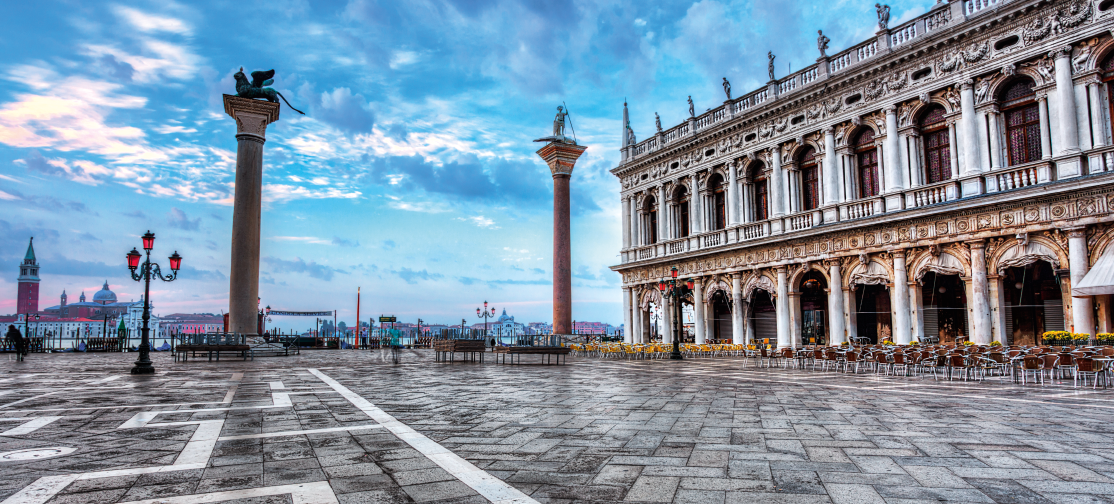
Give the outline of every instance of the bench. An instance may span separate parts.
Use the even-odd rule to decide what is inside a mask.
[[[252,347],[247,344],[246,338],[238,334],[187,334],[179,335],[180,341],[173,347],[174,361],[188,361],[189,357],[199,354],[207,355],[209,361],[213,360],[214,354],[218,362],[221,353],[238,353],[245,360],[254,360],[254,353]]]
[[[436,362],[453,362],[455,358],[455,353],[462,353],[462,361],[467,361],[471,356],[471,361],[475,362],[478,354],[479,362],[483,363],[483,356],[485,352],[485,344],[484,340],[435,340],[433,344]]]
[[[542,357],[541,362],[548,365],[552,362],[552,357],[556,356],[556,364],[560,366],[561,360],[561,356],[566,356],[571,352],[571,348],[558,346],[500,346],[493,349],[499,359],[501,356],[501,363],[506,363],[507,356],[511,356],[511,364],[515,363],[516,355],[521,365],[521,355],[539,355]]]

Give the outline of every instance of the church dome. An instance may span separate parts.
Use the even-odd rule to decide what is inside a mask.
[[[93,302],[100,304],[112,304],[117,302],[117,297],[115,293],[110,290],[107,280],[106,280],[101,290],[95,293],[93,297]]]

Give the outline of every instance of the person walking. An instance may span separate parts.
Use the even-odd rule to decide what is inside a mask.
[[[14,325],[10,325],[6,334],[6,338],[10,341],[14,348],[17,355],[17,361],[23,361],[25,349],[24,340],[18,329]]]

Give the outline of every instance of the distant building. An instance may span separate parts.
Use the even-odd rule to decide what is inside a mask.
[[[482,322],[473,324],[472,329],[482,330],[486,328],[493,334],[502,334],[506,335],[525,334],[526,327],[524,324],[515,322],[514,317],[508,315],[504,309],[501,316],[494,321],[487,322],[486,324]]]
[[[163,330],[173,333],[182,334],[192,334],[217,333],[223,331],[223,316],[209,313],[190,314],[176,313],[162,317],[160,321],[162,326]]]
[[[37,313],[39,301],[39,285],[40,279],[38,275],[39,267],[35,255],[33,247],[33,238],[31,238],[25,257],[20,265],[20,274],[18,278],[17,313],[23,314],[30,313]]]

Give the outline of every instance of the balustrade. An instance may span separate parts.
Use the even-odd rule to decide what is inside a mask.
[[[791,91],[797,87],[797,76],[794,76],[787,78],[778,84],[778,90],[779,94],[784,94]]]
[[[638,250],[638,258],[639,260],[651,258],[655,256],[656,247],[651,246],[647,247]]]
[[[880,200],[876,199],[862,200],[849,203],[842,206],[843,211],[841,212],[846,219],[857,219],[872,216],[880,212]]]
[[[970,16],[986,9],[1002,4],[1006,3],[1010,0],[965,0],[965,12],[967,16]]]
[[[848,51],[832,58],[829,64],[829,72],[834,74],[834,73],[844,69],[851,65],[851,53]]]
[[[991,188],[996,187],[998,191],[1007,191],[1039,184],[1038,169],[1036,166],[1028,166],[1020,168],[990,174],[994,179],[995,184],[988,184]]]
[[[911,199],[910,193],[906,193],[907,206],[912,207],[920,207],[930,205],[947,201],[955,197],[955,192],[954,188],[956,183],[952,181],[947,181],[933,185],[915,189],[911,191]],[[949,196],[949,189],[952,194]]]
[[[723,232],[715,232],[710,234],[703,236],[702,245],[704,247],[708,247],[719,246],[724,242],[723,237]]]
[[[682,239],[667,243],[667,254],[676,254],[685,252],[687,249],[688,239]]]
[[[741,235],[744,240],[749,240],[763,237],[767,235],[766,229],[767,225],[766,221],[758,223],[745,225],[741,227]]]
[[[819,75],[818,68],[814,66],[801,74],[803,84],[807,84],[817,80]]]
[[[917,37],[918,33],[917,26],[917,22],[914,22],[896,29],[891,32],[891,47],[895,47],[902,44],[910,41]]]
[[[794,231],[806,229],[813,227],[813,214],[810,212],[792,216],[789,218],[790,224],[790,230]]]
[[[877,41],[875,40],[869,43],[859,47],[857,50],[858,61],[862,61],[867,59],[873,56],[877,53]]]

